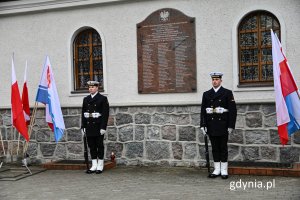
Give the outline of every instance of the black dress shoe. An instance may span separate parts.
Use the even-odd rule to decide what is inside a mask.
[[[221,178],[224,179],[228,179],[228,175],[221,175]]]
[[[101,174],[103,172],[100,170],[96,170],[96,174]]]
[[[215,178],[219,176],[220,176],[220,174],[218,175],[212,173],[208,175],[208,178]]]
[[[91,174],[96,172],[96,170],[90,170],[90,169],[86,171],[87,174]]]

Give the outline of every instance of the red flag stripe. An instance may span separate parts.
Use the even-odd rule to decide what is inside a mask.
[[[282,145],[286,145],[288,142],[288,127],[287,129],[288,124],[287,123],[279,126],[278,127],[278,132],[280,140]]]
[[[24,116],[22,104],[18,87],[17,82],[16,82],[12,85],[11,92],[11,101],[12,107],[13,121],[13,125],[24,138],[28,141],[29,141],[28,131]]]
[[[287,65],[286,60],[285,60],[281,62],[280,61],[279,67],[280,65],[280,77],[282,92],[284,97],[285,97],[291,93],[298,90],[296,84],[290,71],[288,66]]]
[[[30,123],[30,112],[29,99],[28,92],[27,83],[25,82],[23,86],[22,97],[23,108],[25,115],[25,119],[28,126]]]

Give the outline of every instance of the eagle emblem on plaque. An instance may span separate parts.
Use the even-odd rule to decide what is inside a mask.
[[[169,11],[164,10],[160,12],[160,21],[165,22],[169,20],[170,13],[169,12]]]

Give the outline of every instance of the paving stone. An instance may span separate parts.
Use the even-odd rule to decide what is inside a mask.
[[[118,200],[179,200],[186,199],[190,200],[209,199],[289,199],[296,200],[300,199],[300,192],[299,188],[300,182],[300,178],[291,177],[269,176],[237,175],[230,175],[228,180],[224,180],[219,177],[215,179],[207,179],[207,169],[180,167],[131,167],[116,166],[118,167],[103,172],[102,174],[87,174],[83,171],[79,170],[50,170],[16,181],[1,181],[0,200],[23,199],[32,199],[36,200],[41,199],[45,200],[62,199],[66,200],[87,199]],[[256,182],[256,187],[261,183],[265,188],[254,187]],[[273,184],[267,191],[267,184]],[[248,187],[242,186],[249,183]]]

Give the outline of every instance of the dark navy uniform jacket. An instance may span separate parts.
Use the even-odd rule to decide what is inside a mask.
[[[201,118],[200,127],[207,127],[207,134],[211,136],[221,136],[228,133],[228,128],[235,128],[237,113],[236,104],[233,95],[232,91],[221,87],[216,93],[213,88],[203,93],[201,109]],[[229,110],[221,114],[216,113],[210,114],[206,114],[206,108],[215,108],[218,107],[222,107]]]
[[[107,98],[99,93],[97,93],[92,99],[91,95],[86,96],[83,100],[82,111],[82,119],[81,128],[85,128],[86,130],[86,135],[89,136],[99,136],[100,134],[100,129],[102,129],[106,130],[109,114],[109,104]],[[94,118],[90,117],[85,119],[84,114],[85,112],[92,113],[97,112],[101,114],[102,115],[98,118]]]

